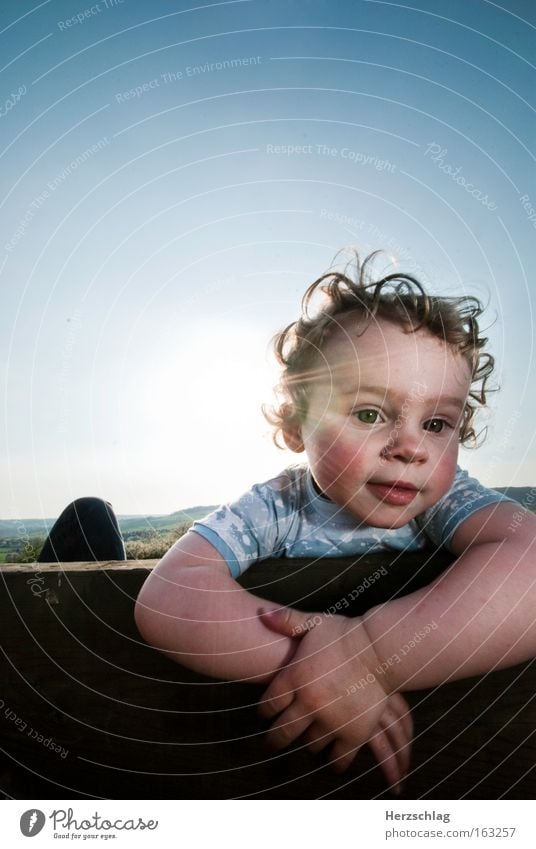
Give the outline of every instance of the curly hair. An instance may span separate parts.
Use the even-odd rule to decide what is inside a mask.
[[[494,368],[494,357],[483,350],[488,340],[480,335],[478,320],[484,307],[474,296],[442,297],[429,295],[417,279],[405,273],[393,273],[372,282],[369,270],[374,259],[382,251],[374,251],[361,264],[356,251],[354,280],[345,272],[331,271],[318,278],[307,290],[302,300],[302,313],[300,318],[290,324],[273,338],[272,343],[276,358],[282,370],[280,381],[275,390],[281,402],[275,406],[262,408],[265,418],[276,428],[273,437],[276,446],[283,447],[279,439],[288,427],[302,424],[307,414],[309,389],[320,362],[322,347],[340,323],[341,317],[351,313],[363,322],[363,332],[372,320],[385,320],[403,327],[411,333],[423,328],[466,358],[471,374],[471,386],[462,415],[459,443],[473,448],[479,445],[473,422],[477,411],[486,405],[487,393],[497,390],[486,387]],[[324,302],[315,313],[311,314],[311,302],[319,291],[325,296]]]

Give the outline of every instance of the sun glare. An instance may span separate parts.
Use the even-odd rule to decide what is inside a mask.
[[[135,401],[135,415],[126,418],[122,442],[125,469],[131,474],[134,466],[139,475],[167,473],[191,493],[190,504],[195,503],[198,492],[207,491],[207,476],[215,482],[209,488],[214,502],[238,493],[252,482],[252,461],[261,469],[279,468],[284,463],[269,439],[270,429],[261,412],[261,404],[271,401],[273,385],[277,382],[277,373],[266,352],[265,332],[234,322],[230,324],[205,321],[191,328],[171,345],[163,339],[154,346],[150,359],[136,377],[136,391],[129,394]]]

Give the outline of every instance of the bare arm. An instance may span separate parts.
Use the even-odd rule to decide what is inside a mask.
[[[452,545],[458,558],[449,569],[429,586],[407,596],[376,607],[363,616],[363,626],[373,645],[391,691],[418,689],[520,663],[536,655],[536,516],[511,502],[485,507],[465,521],[455,534]],[[522,514],[522,521],[514,519],[514,514]]]
[[[144,639],[176,662],[212,677],[253,682],[267,682],[294,654],[296,641],[276,634],[263,625],[258,616],[261,607],[267,610],[277,609],[277,605],[254,596],[239,586],[231,576],[226,562],[211,544],[195,532],[189,532],[171,548],[153,571],[141,589],[135,608],[136,625]]]
[[[513,665],[536,656],[536,517],[513,504],[504,503],[484,508],[465,521],[455,535],[453,546],[459,556],[450,569],[428,587],[372,609],[365,616],[350,620],[342,616],[324,617],[302,638],[292,662],[273,679],[263,697],[263,715],[276,719],[268,735],[273,745],[283,748],[303,732],[314,740],[317,728],[335,740],[334,755],[342,769],[346,767],[377,724],[384,698],[399,691],[419,689]],[[287,609],[264,619],[281,634],[289,634],[307,623],[307,614]],[[524,518],[517,526],[514,514],[521,512]]]
[[[226,563],[213,546],[192,531],[176,543],[153,571],[141,589],[136,605],[135,614],[138,629],[146,641],[175,661],[213,677],[267,683],[294,657],[298,640],[265,626],[259,617],[259,610],[285,612],[290,610],[258,598],[241,588],[231,577]],[[409,708],[401,696],[395,695],[381,705],[376,722],[370,728],[370,746],[389,784],[396,786],[408,770],[413,727]],[[319,751],[331,742],[328,736],[310,746],[313,751]]]

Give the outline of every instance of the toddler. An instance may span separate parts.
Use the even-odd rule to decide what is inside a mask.
[[[288,448],[308,458],[199,521],[170,549],[143,586],[136,607],[136,621],[143,638],[176,661],[213,677],[267,683],[259,711],[273,721],[267,738],[274,748],[284,748],[299,737],[313,753],[330,746],[330,759],[336,769],[344,771],[367,741],[396,792],[408,768],[412,725],[409,709],[400,692],[428,687],[522,662],[536,654],[535,593],[534,589],[536,517],[524,510],[522,523],[512,524],[520,505],[483,486],[457,466],[459,444],[475,445],[474,415],[486,402],[486,384],[493,368],[493,358],[482,350],[487,340],[479,335],[480,304],[476,299],[431,297],[412,276],[396,273],[372,280],[373,254],[359,265],[354,279],[346,273],[330,272],[313,283],[304,296],[302,315],[275,338],[275,351],[282,369],[279,402],[267,415]],[[300,612],[264,601],[239,586],[235,579],[250,565],[263,558],[319,558],[422,549],[430,545],[447,547],[457,559],[441,576],[425,588],[373,608],[361,617]],[[282,560],[281,569],[292,568],[288,560]]]

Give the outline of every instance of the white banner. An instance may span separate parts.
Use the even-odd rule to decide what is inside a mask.
[[[35,847],[58,846],[59,840],[102,846],[104,841],[115,847],[148,846],[207,847],[225,845],[263,849],[302,847],[324,849],[328,846],[365,846],[369,849],[382,846],[429,847],[433,846],[474,847],[480,845],[529,848],[534,846],[534,828],[529,815],[531,803],[520,801],[479,801],[439,800],[428,803],[414,801],[386,803],[382,801],[333,801],[327,804],[320,801],[203,801],[199,800],[155,801],[122,800],[38,801],[33,802],[9,800],[0,807],[3,845],[9,847],[29,846],[28,840],[35,837]]]

